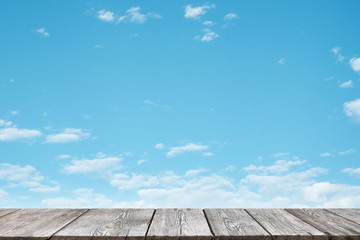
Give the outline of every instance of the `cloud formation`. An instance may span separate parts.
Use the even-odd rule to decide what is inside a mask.
[[[45,37],[50,37],[50,34],[49,33],[45,31],[45,28],[41,28],[34,31]]]
[[[97,14],[98,19],[99,19],[106,22],[113,22],[114,20],[114,13],[110,11],[105,10],[107,9],[102,9],[97,12],[98,16]]]
[[[197,19],[201,17],[199,16],[206,14],[206,10],[209,9],[214,8],[215,6],[215,4],[211,4],[213,5],[205,5],[196,7],[192,7],[192,5],[189,5],[185,6],[185,12],[184,17],[186,18],[190,18]]]
[[[225,15],[224,18],[225,21],[229,21],[237,18],[237,15],[233,13],[229,13]]]
[[[117,23],[122,22],[127,22],[139,24],[145,23],[148,19],[149,18],[161,19],[162,17],[161,15],[154,13],[151,12],[144,14],[140,12],[140,7],[138,6],[136,7],[131,7],[130,9],[126,10],[126,14],[118,18]]]
[[[345,114],[353,120],[356,121],[360,122],[360,99],[355,99],[355,100],[347,102],[344,103],[344,108]]]
[[[69,128],[65,128],[61,133],[49,135],[47,136],[46,137],[45,143],[60,143],[77,142],[86,139],[90,137],[90,133],[89,133],[82,129]]]
[[[189,143],[183,146],[171,147],[169,151],[166,154],[167,157],[174,157],[180,154],[182,154],[188,152],[195,152],[202,151],[208,149],[208,146],[206,145],[197,144],[191,143]]]
[[[0,119],[0,141],[13,141],[23,139],[30,139],[38,137],[42,135],[42,134],[39,130],[27,129],[23,129],[19,128],[10,121],[6,121],[2,119]]]
[[[75,159],[70,162],[70,164],[65,165],[63,169],[65,173],[70,174],[79,174],[92,173],[96,173],[100,175],[107,175],[116,170],[118,170],[122,167],[118,164],[122,161],[122,158],[118,157],[108,157],[104,154],[102,153],[98,153],[94,159],[85,159],[87,158],[79,159]]]
[[[355,57],[351,59],[350,58],[349,63],[350,65],[355,72],[360,72],[360,57],[358,58]]]

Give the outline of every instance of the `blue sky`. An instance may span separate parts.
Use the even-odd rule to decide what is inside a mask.
[[[0,32],[0,201],[1,207],[303,207],[360,207],[360,91],[360,2],[354,1],[219,1],[1,1]]]

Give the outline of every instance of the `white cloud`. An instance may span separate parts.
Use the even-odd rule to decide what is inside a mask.
[[[10,182],[12,187],[17,187],[21,186],[29,189],[29,191],[36,192],[47,193],[51,193],[56,192],[60,190],[60,186],[57,185],[53,187],[42,184],[45,178],[36,170],[36,168],[30,165],[24,166],[15,165],[8,163],[0,163],[0,180],[4,180]]]
[[[339,47],[334,47],[331,49],[331,53],[332,52],[336,55],[340,52],[341,48]]]
[[[149,205],[143,202],[144,201],[126,202],[127,201],[120,202],[110,199],[103,194],[95,193],[93,189],[85,188],[79,188],[74,191],[73,194],[76,195],[72,198],[67,198],[63,197],[42,199],[42,204],[49,207],[58,208],[117,208],[138,208],[143,207],[153,208],[155,205]]]
[[[126,174],[114,174],[112,177],[111,181],[111,185],[116,187],[121,190],[132,189],[136,189],[142,187],[147,187],[154,186],[158,184],[159,184],[159,180],[154,176],[149,175],[133,174],[130,176]]]
[[[208,157],[215,155],[213,153],[209,152],[205,152],[201,155],[203,156]]]
[[[97,17],[101,20],[107,22],[113,22],[114,20],[114,13],[110,11],[105,10],[107,9],[102,9],[97,12],[98,16]]]
[[[187,18],[193,18],[197,19],[202,15],[206,14],[206,10],[209,9],[216,7],[215,6],[215,4],[211,4],[213,5],[207,5],[195,7],[192,7],[192,5],[189,5],[185,6],[185,13],[184,17]]]
[[[14,79],[10,79],[9,82],[14,83],[16,81]]]
[[[209,29],[204,29],[205,34],[201,37],[202,36],[195,36],[196,41],[197,40],[201,40],[203,42],[209,42],[219,37],[219,35],[217,33],[213,32]]]
[[[142,164],[148,161],[148,159],[141,159],[137,161],[138,166],[139,165],[143,165]]]
[[[346,102],[344,104],[344,110],[346,115],[352,119],[360,122],[360,99],[357,99],[352,101]]]
[[[245,168],[246,177],[236,181],[230,178],[216,174],[205,169],[191,169],[180,175],[170,171],[154,175],[132,173],[128,174],[122,173],[113,174],[110,180],[111,185],[122,191],[136,191],[138,198],[133,202],[117,202],[110,199],[101,194],[94,193],[93,189],[75,189],[73,198],[60,198],[44,199],[43,204],[53,207],[104,207],[108,206],[115,207],[121,206],[142,207],[150,206],[155,207],[197,207],[201,208],[214,207],[291,207],[360,207],[360,187],[343,184],[335,184],[328,182],[319,182],[315,179],[328,172],[325,168],[313,167],[307,167],[304,161],[278,161],[267,166],[255,166]],[[290,171],[290,167],[299,167],[300,171]],[[255,169],[259,171],[249,173],[246,169]],[[280,163],[287,166],[279,170]]]
[[[341,62],[346,58],[340,54],[341,48],[339,47],[335,47],[331,49],[331,53],[332,51],[336,57],[337,55],[337,63],[340,62]]]
[[[66,159],[71,158],[71,156],[66,154],[61,154],[63,155],[59,155],[55,158],[62,159]]]
[[[282,157],[284,157],[290,155],[290,153],[286,153],[280,152],[281,153],[277,153],[273,155],[273,156],[277,158]]]
[[[270,172],[271,173],[279,173],[288,171],[290,167],[298,165],[300,165],[306,162],[306,160],[289,161],[283,160],[277,160],[273,165],[267,166],[263,166],[249,165],[249,166],[244,168],[244,170],[249,171],[260,171],[266,173]]]
[[[154,13],[150,12],[146,14],[142,14],[140,11],[140,7],[136,6],[138,7],[131,7],[131,8],[127,10],[125,15],[118,18],[117,23],[122,22],[127,22],[140,24],[144,23],[148,20],[149,16],[150,18],[161,19],[162,17],[161,15]]]
[[[28,139],[37,137],[41,135],[42,134],[39,130],[25,129],[20,129],[10,121],[7,121],[0,119],[0,141],[13,141],[21,139]]]
[[[145,104],[148,106],[143,109],[150,110],[151,110],[152,107],[157,108],[162,108],[168,110],[174,109],[172,108],[174,107],[167,105],[162,105],[155,102],[151,100],[144,100],[144,104]]]
[[[360,177],[360,168],[345,168],[347,169],[343,169],[342,172],[347,173],[352,176]]]
[[[33,192],[42,193],[54,193],[59,191],[60,190],[60,186],[51,187],[49,186],[39,185],[41,186],[34,187],[29,189],[29,191]]]
[[[279,64],[281,65],[285,64],[286,60],[285,58],[280,58],[278,61]]]
[[[56,134],[46,136],[46,138],[45,142],[48,143],[60,143],[75,142],[80,141],[86,139],[90,137],[90,133],[85,132],[83,129],[67,128],[65,128],[63,132]]]
[[[18,110],[13,110],[9,112],[11,113],[9,114],[13,115],[17,115],[21,112]]]
[[[154,148],[159,150],[164,149],[164,144],[163,143],[159,143],[155,145]]]
[[[320,156],[321,157],[334,157],[334,155],[333,154],[328,152],[323,152],[325,153],[321,153]]]
[[[36,30],[35,31],[45,37],[50,37],[50,34],[49,33],[45,31],[45,28],[41,28]]]
[[[98,153],[96,157],[93,159],[75,159],[70,162],[70,164],[64,166],[64,170],[67,174],[86,173],[92,173],[105,174],[105,175],[110,173],[113,171],[118,170],[122,167],[118,164],[122,161],[122,158],[116,157],[108,157],[104,154],[102,153]]]
[[[351,59],[350,58],[349,63],[350,65],[355,72],[360,72],[360,57],[358,58],[355,57]]]
[[[182,154],[188,152],[193,152],[202,151],[208,149],[208,146],[204,145],[197,144],[191,143],[189,143],[183,146],[173,147],[169,148],[171,149],[166,154],[167,157],[174,157],[177,155]]]
[[[350,81],[343,82],[343,83],[338,86],[341,88],[352,88],[353,87],[353,83],[352,80],[348,80]]]
[[[211,26],[215,26],[213,25],[217,24],[212,21],[204,21],[203,24],[204,25]]]
[[[356,150],[354,149],[347,149],[349,150],[341,151],[340,150],[339,155],[348,155],[356,153]]]
[[[229,13],[224,16],[224,20],[227,21],[232,20],[237,18],[237,15],[232,13]]]

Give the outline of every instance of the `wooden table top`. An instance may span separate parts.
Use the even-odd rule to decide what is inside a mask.
[[[360,209],[231,209],[138,209],[87,209],[0,209],[0,240],[9,239],[29,239],[78,240],[143,239],[213,239],[276,240],[353,240],[360,240]]]

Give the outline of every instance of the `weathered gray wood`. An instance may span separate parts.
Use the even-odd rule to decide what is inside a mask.
[[[3,208],[1,209],[0,210],[0,217],[4,216],[8,214],[16,211],[20,209],[10,208]]]
[[[248,213],[260,224],[270,233],[273,239],[282,240],[327,240],[327,235],[291,214],[282,209],[247,209]]]
[[[356,209],[352,208],[352,209],[345,208],[341,209],[337,208],[338,209],[325,209],[327,210],[341,216],[359,224],[360,224],[360,209]]]
[[[358,240],[360,237],[360,225],[353,222],[323,209],[285,209],[290,213],[306,222],[320,230],[328,235],[331,235],[331,239],[336,240],[350,240],[354,239]]]
[[[86,209],[23,209],[0,218],[0,240],[12,239],[16,238],[17,239],[48,239],[56,232],[71,222],[82,214],[88,210]]]
[[[201,209],[157,209],[147,235],[147,239],[169,239],[167,238],[176,239],[191,239],[195,240],[200,239],[211,239],[212,235],[204,214]]]
[[[216,239],[230,240],[231,239],[245,239],[270,240],[271,238],[269,234],[243,209],[205,209],[205,214],[208,220],[210,226]]]
[[[154,212],[154,209],[92,209],[61,230],[53,236],[53,240],[89,239],[112,239],[116,238],[117,240],[134,239],[145,239],[146,232],[147,230]]]

